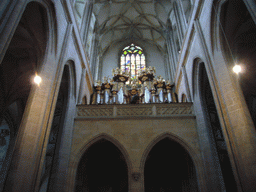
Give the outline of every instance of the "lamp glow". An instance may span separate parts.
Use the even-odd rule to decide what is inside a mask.
[[[236,65],[233,67],[233,71],[237,74],[241,72],[241,66],[240,65]]]
[[[40,76],[36,75],[34,78],[34,82],[38,85],[40,84],[42,80]]]

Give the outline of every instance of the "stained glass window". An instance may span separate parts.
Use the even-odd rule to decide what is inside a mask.
[[[126,83],[129,83],[136,78],[138,80],[139,70],[145,70],[146,66],[145,60],[145,56],[141,47],[137,46],[132,43],[131,45],[124,48],[120,59],[120,67],[123,73],[128,73],[130,77],[128,82]]]

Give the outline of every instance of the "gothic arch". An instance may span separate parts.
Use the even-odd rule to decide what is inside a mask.
[[[52,123],[47,132],[48,133],[45,140],[46,149],[46,153],[44,159],[42,168],[42,172],[40,178],[40,191],[52,190],[54,183],[56,183],[55,179],[56,179],[54,175],[58,174],[57,173],[60,161],[58,161],[59,159],[61,148],[63,141],[65,122],[66,117],[67,119],[67,112],[70,98],[70,94],[72,94],[70,90],[72,85],[70,81],[71,81],[69,66],[65,64],[63,71],[59,89],[55,92],[57,92],[57,96]]]
[[[198,95],[199,93],[199,67],[200,63],[204,63],[203,62],[199,57],[197,57],[193,60],[193,64],[192,79],[192,87],[193,99],[197,93]]]
[[[252,190],[251,186],[254,181],[247,179],[242,179],[248,175],[252,175],[247,178],[255,178],[254,174],[247,165],[255,161],[255,156],[252,156],[251,153],[244,153],[248,148],[246,143],[250,141],[250,143],[255,142],[256,110],[255,106],[256,100],[256,85],[255,81],[256,69],[255,64],[256,58],[255,54],[256,46],[256,40],[255,36],[256,32],[255,18],[248,8],[248,3],[251,2],[246,0],[240,1],[227,1],[223,0],[219,2],[215,1],[212,9],[213,9],[212,13],[211,36],[213,55],[218,62],[218,66],[223,68],[223,72],[220,77],[228,79],[228,82],[224,82],[229,85],[227,88],[221,80],[220,83],[224,89],[222,94],[225,100],[225,105],[223,108],[228,112],[226,120],[227,126],[226,130],[230,139],[230,145],[234,170],[238,187],[241,190]],[[239,64],[243,70],[237,75],[233,73],[232,69],[235,64]],[[237,135],[236,132],[237,128],[244,130],[248,134]],[[237,100],[233,103],[228,103],[229,97],[231,96]],[[241,155],[247,161],[245,166],[243,160],[239,160]],[[250,144],[252,152],[255,150],[255,145]],[[237,120],[238,115],[241,119]],[[246,140],[241,137],[246,137]]]
[[[29,2],[25,8],[19,22],[15,28],[16,29],[9,44],[6,46],[7,50],[0,66],[3,74],[2,75],[14,76],[16,71],[19,76],[14,78],[20,79],[11,83],[13,88],[19,89],[24,88],[27,90],[29,89],[23,85],[30,84],[30,79],[28,79],[28,76],[33,75],[40,72],[45,59],[48,54],[47,52],[49,45],[49,30],[48,26],[49,20],[47,16],[47,11],[44,6],[41,5],[41,3],[33,2]],[[11,96],[7,96],[12,99],[11,103],[16,100],[17,96]],[[1,84],[5,83],[9,83],[10,79],[8,80],[2,80]],[[7,66],[12,67],[11,75],[7,73],[11,70]],[[10,66],[12,63],[17,63],[13,66]],[[8,62],[8,66],[3,65]],[[47,17],[47,19],[43,18]],[[18,71],[24,72],[22,73]],[[31,12],[29,11],[34,10]]]
[[[210,83],[210,75],[207,73],[205,63],[199,58],[194,61],[193,72],[193,80],[195,104],[198,105],[197,115],[200,120],[205,127],[199,126],[198,131],[208,133],[209,151],[210,151],[215,165],[214,166],[218,173],[218,179],[221,184],[221,188],[223,188],[228,191],[236,191],[239,187],[237,182],[237,173],[236,166],[234,162],[234,156],[233,152],[229,152],[232,150],[230,144],[230,137],[226,131],[221,124],[221,112],[217,108],[216,100],[213,95],[213,89]],[[202,112],[198,112],[200,110]]]
[[[124,146],[118,140],[111,136],[107,134],[103,133],[96,136],[89,141],[81,148],[77,154],[76,158],[79,162],[82,156],[89,147],[96,142],[102,139],[104,139],[111,142],[112,143],[121,151],[124,156],[129,170],[132,168],[131,161],[128,153]]]
[[[69,77],[70,85],[68,89],[69,89],[69,97],[74,96],[75,100],[77,97],[77,79],[76,72],[75,63],[74,61],[70,59],[71,60],[66,61],[64,66],[65,67],[63,68],[68,67],[69,75]]]
[[[161,141],[167,138],[168,138],[180,145],[186,151],[190,157],[191,158],[196,170],[196,173],[198,185],[199,189],[203,180],[204,180],[203,175],[201,168],[203,167],[203,162],[201,162],[196,152],[193,148],[193,147],[186,143],[183,139],[178,136],[171,133],[164,133],[156,137],[150,143],[146,148],[143,153],[140,164],[140,169],[141,173],[144,173],[144,169],[147,157],[148,157],[148,155],[154,146]]]
[[[51,51],[55,51],[56,54],[57,46],[57,30],[56,15],[55,8],[53,3],[45,0],[41,1],[42,0],[27,0],[25,4],[21,7],[19,5],[18,11],[13,10],[18,13],[14,14],[13,14],[8,17],[15,17],[11,19],[16,21],[14,22],[10,22],[7,27],[9,31],[3,32],[4,36],[3,47],[0,57],[0,64],[1,62],[4,57],[14,35],[19,25],[22,18],[27,7],[32,4],[36,4],[43,9],[45,13],[44,14],[46,22],[45,28],[46,30],[46,38],[44,42],[42,43],[45,43],[45,51],[44,56],[41,60],[41,64],[43,64],[50,53]],[[41,12],[37,12],[38,15]]]
[[[45,139],[45,144],[47,149],[43,156],[44,161],[41,162],[39,173],[39,186],[40,190],[48,190],[53,191],[59,189],[61,184],[58,181],[57,177],[63,175],[61,172],[65,172],[65,169],[68,169],[69,156],[63,155],[70,152],[72,140],[72,136],[73,130],[69,128],[73,126],[73,118],[74,114],[72,113],[73,107],[76,103],[76,77],[75,64],[73,60],[69,59],[61,66],[62,70],[56,78],[60,78],[59,83],[56,87],[55,92],[55,100],[54,98],[55,105],[53,105],[51,110],[54,111],[53,117],[52,121],[48,127]],[[65,157],[60,161],[58,160],[60,156]],[[62,178],[65,182],[66,176]],[[47,167],[45,166],[47,163]]]
[[[247,2],[246,0],[236,2],[223,0],[213,6],[214,20],[212,24],[213,31],[212,38],[213,44],[217,50],[212,50],[215,51],[220,50],[226,66],[225,66],[230,72],[230,76],[233,80],[236,87],[238,84],[238,92],[242,92],[243,98],[241,96],[244,107],[244,100],[250,114],[246,115],[251,117],[255,128],[256,124],[256,84],[254,80],[256,73],[256,69],[255,65],[256,59],[255,53],[256,47],[256,37],[255,39],[256,31],[256,24],[252,15],[247,8],[245,3]],[[239,64],[242,69],[238,79],[234,79],[236,75],[232,74],[232,68],[235,64]]]
[[[78,151],[75,156],[71,166],[76,168],[74,168],[71,173],[70,171],[69,178],[67,179],[74,181],[70,186],[69,184],[69,190],[72,191],[73,191],[75,186],[75,182],[77,171],[78,166],[82,157],[87,150],[88,149],[94,144],[101,140],[106,140],[110,142],[116,146],[120,151],[123,155],[125,159],[126,164],[128,169],[128,188],[130,191],[131,185],[131,174],[132,166],[130,158],[128,153],[124,146],[116,139],[113,137],[107,134],[103,133],[104,134],[100,134],[94,137],[85,143]]]
[[[46,1],[33,0],[29,0],[22,8],[19,14],[13,14],[17,17],[15,23],[10,23],[12,29],[12,33],[5,33],[5,39],[8,39],[5,44],[0,59],[0,67],[3,74],[9,72],[4,69],[4,62],[14,62],[9,58],[14,57],[16,63],[21,63],[12,68],[11,75],[7,74],[7,76],[14,76],[15,70],[23,69],[22,73],[20,73],[18,77],[14,77],[18,80],[15,82],[11,82],[13,89],[22,90],[20,93],[15,90],[16,94],[8,95],[8,100],[4,106],[2,106],[2,97],[3,91],[0,85],[0,108],[5,108],[18,100],[20,96],[25,94],[25,97],[28,98],[30,90],[33,87],[30,85],[32,79],[28,79],[28,77],[39,73],[41,76],[42,69],[44,66],[48,56],[56,47],[57,43],[56,32],[56,19],[52,19],[56,17],[53,3],[50,3]],[[10,81],[3,82],[3,80],[0,80],[2,85]],[[27,102],[23,102],[24,108],[25,108]],[[28,9],[32,9],[34,11],[29,11],[28,15]],[[1,118],[1,109],[0,111],[0,120]],[[27,57],[29,57],[29,61],[27,61]],[[26,70],[24,73],[24,69]]]
[[[26,102],[34,97],[36,88],[31,81],[34,75],[37,74],[42,75],[41,73],[45,67],[47,58],[50,53],[55,46],[51,43],[54,42],[54,34],[53,26],[51,21],[53,16],[51,11],[53,6],[43,1],[27,1],[23,8],[16,14],[10,17],[15,17],[15,22],[10,22],[8,26],[13,28],[10,33],[4,33],[7,40],[4,46],[3,57],[0,58],[1,63],[0,66],[0,110],[0,122],[1,120],[1,116],[7,111],[13,111],[17,110],[19,113],[18,117],[13,118],[17,128],[13,134],[17,136],[18,140],[14,136],[15,141],[11,142],[16,142],[22,138],[21,134],[17,134],[23,132],[25,128],[24,127],[20,128],[21,120],[29,111],[28,107],[32,102]],[[1,180],[0,187],[0,191],[4,186],[5,178]],[[15,157],[15,151],[14,149],[11,156]],[[5,185],[7,186],[9,181],[10,176],[7,180]],[[7,169],[13,170],[8,165]],[[9,161],[11,162],[12,158],[10,156]],[[26,117],[22,119],[26,122]],[[8,163],[12,168],[12,163]],[[18,143],[15,147],[19,147]]]
[[[192,147],[188,144],[181,138],[178,136],[171,133],[162,133],[162,134],[156,137],[150,143],[146,148],[143,153],[140,165],[140,169],[143,170],[144,168],[146,159],[149,153],[154,146],[160,141],[166,138],[169,138],[175,142],[181,145],[188,153],[192,159],[195,165],[195,166],[199,166],[200,162],[199,163],[199,158],[196,154],[196,153]]]
[[[212,50],[214,51],[215,49],[219,50],[222,49],[222,46],[220,42],[221,41],[220,37],[221,31],[222,30],[220,24],[220,16],[221,8],[223,5],[227,0],[223,0],[219,1],[213,1],[212,7],[212,11],[211,20],[212,20],[211,24],[211,28],[213,32],[212,31],[211,38],[211,42]]]
[[[205,66],[206,72],[207,73],[209,82],[211,87],[212,93],[215,97],[216,98],[215,103],[216,101],[216,107],[219,107],[218,110],[220,107],[220,98],[218,95],[219,93],[217,89],[218,89],[217,82],[217,78],[214,73],[212,66],[205,62],[203,61],[205,60],[199,57],[195,57],[193,61],[192,80],[192,89],[193,97],[199,96],[201,99],[201,94],[199,84],[200,86],[200,77],[199,70],[202,64]],[[223,117],[221,116],[223,112],[221,109],[218,111],[220,114],[220,118]]]
[[[230,50],[225,49],[223,43],[223,41],[226,41],[225,37],[222,36],[223,30],[224,30],[220,24],[222,22],[221,20],[223,16],[223,9],[224,5],[229,1],[227,0],[219,0],[221,1],[214,0],[212,5],[211,24],[211,31],[212,29],[211,38],[213,52],[216,48],[217,50],[221,50],[226,54],[228,54],[224,52],[229,52]],[[255,13],[252,11],[253,7],[250,7],[250,10],[248,7],[251,3],[251,5],[254,4],[249,1],[251,0],[243,0],[239,2],[245,5],[243,6],[246,6],[246,8],[255,24]]]

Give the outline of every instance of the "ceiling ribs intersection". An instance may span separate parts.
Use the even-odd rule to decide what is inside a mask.
[[[105,0],[95,0],[94,5],[93,11],[96,17],[97,23],[97,29],[96,31],[99,35],[100,47],[103,54],[109,47],[109,46],[117,42],[127,40],[135,41],[138,40],[146,41],[158,47],[161,51],[165,51],[165,32],[167,28],[167,21],[169,14],[172,9],[173,0],[111,0],[113,1]]]

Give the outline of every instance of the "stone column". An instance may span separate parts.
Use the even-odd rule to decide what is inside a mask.
[[[185,85],[187,98],[187,102],[192,102],[190,90],[188,80],[185,66],[182,66],[182,71],[183,77],[185,81]]]
[[[79,91],[78,100],[78,104],[82,104],[83,96],[84,96],[83,93],[84,95],[84,90],[86,82],[85,76],[86,72],[86,69],[84,68],[83,67],[82,72],[80,83]]]
[[[73,131],[73,127],[74,119],[76,112],[76,108],[75,95],[71,92],[69,95],[68,102],[66,110],[65,118],[62,130],[63,129],[60,141],[58,155],[57,157],[54,157],[54,162],[56,165],[56,175],[54,175],[52,181],[50,181],[49,186],[50,184],[48,192],[65,191],[66,184],[68,181],[67,182],[68,171],[69,161],[71,152],[71,148]]]
[[[168,62],[170,69],[170,73],[171,79],[169,80],[174,81],[176,69],[175,67],[176,59],[173,51],[173,47],[171,41],[171,36],[170,29],[168,29],[168,31],[166,33],[166,38],[167,48],[169,63]]]
[[[208,49],[201,25],[199,20],[195,20],[194,23],[196,31],[200,40],[201,45],[203,48],[206,59],[205,65],[207,73],[212,90],[222,129],[225,140],[227,145],[229,157],[231,162],[232,168],[237,183],[238,191],[255,191],[256,175],[256,136],[255,128],[245,101],[241,88],[234,81],[234,79],[231,74],[232,73],[226,62],[223,58],[223,53],[216,51],[213,58]]]
[[[179,9],[175,1],[174,4],[174,13],[177,25],[177,28],[178,36],[180,49],[182,46],[182,44],[184,36],[184,31],[182,27],[182,22],[181,22],[179,14],[180,14],[179,11]]]
[[[173,80],[173,79],[170,73],[171,73],[170,67],[170,63],[168,51],[167,49],[167,53],[164,54],[164,58],[165,72],[166,79]]]
[[[170,46],[173,57],[174,63],[173,61],[174,71],[173,74],[174,72],[174,77],[175,77],[177,66],[178,60],[178,56],[179,52],[177,51],[179,51],[177,47],[172,33],[170,31],[170,37],[169,35],[170,39]]]
[[[87,41],[88,33],[90,25],[91,18],[92,14],[93,6],[93,2],[90,0],[89,0],[88,5],[87,4],[85,12],[82,22],[82,30],[81,28],[82,34],[82,39],[84,43],[85,45]]]
[[[181,1],[176,1],[178,10],[177,14],[178,12],[178,18],[180,26],[182,31],[183,36],[183,38],[186,32],[187,24],[187,23],[184,11],[183,6]]]
[[[43,152],[44,140],[48,138],[48,137],[45,138],[46,133],[50,131],[51,126],[51,122],[55,107],[55,102],[54,98],[53,89],[58,93],[58,87],[53,86],[59,83],[55,81],[58,81],[54,78],[57,72],[56,67],[54,63],[55,59],[54,55],[49,55],[41,71],[40,75],[42,78],[42,82],[40,86],[34,85],[32,86],[25,110],[23,116],[19,129],[18,135],[16,141],[15,148],[13,153],[12,160],[7,179],[6,184],[7,190],[11,192],[21,191],[25,191],[29,192],[35,190],[36,181],[40,176],[38,175],[39,167]],[[58,97],[56,95],[55,99]]]
[[[101,80],[102,78],[102,64],[103,60],[102,59],[102,55],[99,55],[98,60],[98,64],[97,69],[98,71],[97,75],[97,79]]]
[[[98,54],[98,49],[97,51],[97,56],[95,58],[95,66],[94,70],[95,70],[93,79],[94,81],[95,83],[96,81],[96,80],[100,79],[98,78],[99,68],[99,64],[100,56]]]
[[[96,74],[96,68],[98,52],[98,46],[99,42],[97,36],[97,34],[95,34],[95,37],[93,43],[93,48],[92,53],[90,59],[91,73],[93,78],[93,80],[96,75],[95,72]]]

